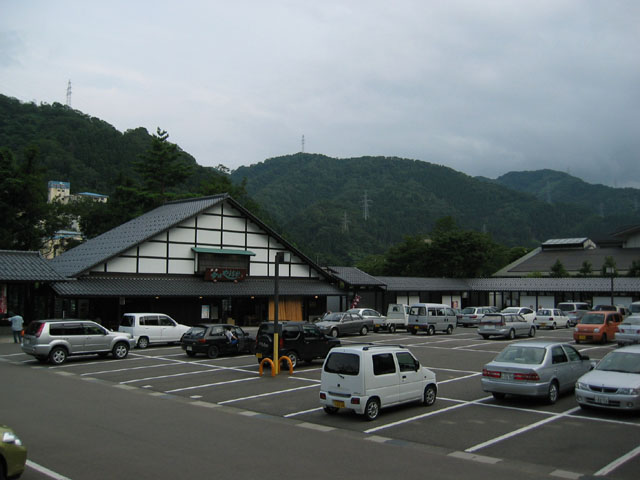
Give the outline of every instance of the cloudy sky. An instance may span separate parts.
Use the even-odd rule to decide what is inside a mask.
[[[66,103],[67,81],[72,83],[71,107],[111,123],[120,131],[144,126],[152,133],[159,127],[203,166],[223,164],[232,169],[301,150],[303,134],[305,151],[343,158],[370,155],[399,156],[445,165],[471,175],[496,177],[510,171],[549,168],[570,173],[592,183],[640,187],[640,2],[633,0],[441,0],[267,0],[95,1],[0,0],[0,93],[25,101]]]

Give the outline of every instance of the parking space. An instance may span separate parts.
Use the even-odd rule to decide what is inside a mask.
[[[511,397],[498,401],[482,390],[480,380],[483,365],[493,359],[511,341],[505,340],[484,340],[472,329],[459,328],[451,335],[439,334],[434,336],[384,333],[341,338],[344,344],[366,342],[407,345],[421,363],[434,371],[438,380],[438,400],[431,408],[416,404],[387,409],[374,421],[368,422],[347,410],[328,416],[319,406],[318,398],[322,361],[299,366],[291,377],[286,370],[272,378],[268,369],[259,377],[257,360],[251,355],[227,356],[211,359],[201,356],[190,358],[178,347],[170,346],[131,351],[126,360],[98,359],[90,357],[73,358],[61,366],[44,365],[22,354],[7,355],[2,358],[24,368],[40,368],[59,373],[98,380],[189,400],[231,407],[242,411],[298,420],[325,430],[338,429],[354,431],[383,441],[406,442],[435,447],[466,458],[553,466],[564,478],[578,478],[582,475],[600,475],[610,478],[635,478],[640,462],[640,417],[597,411],[584,411],[579,408],[572,393],[561,396],[556,404],[548,405],[536,400]],[[577,348],[596,361],[616,346],[580,344]],[[572,329],[539,332],[536,337],[573,343],[571,339]]]

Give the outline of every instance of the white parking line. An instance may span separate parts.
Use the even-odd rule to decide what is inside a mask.
[[[464,452],[471,453],[500,442],[504,440],[520,434],[521,433],[529,431],[548,423],[568,416],[576,411],[580,410],[580,407],[575,407],[559,414],[554,414],[553,416],[521,428],[508,433],[466,449]]]
[[[57,473],[30,460],[26,460],[26,465],[30,468],[46,476],[55,480],[71,480],[70,478]]]
[[[251,377],[249,378],[232,380],[219,382],[208,384],[192,386],[169,390],[163,393],[172,393],[184,391],[210,387],[222,385],[242,382],[261,379],[258,377]],[[223,403],[225,402],[220,402]]]
[[[626,462],[632,459],[636,456],[640,454],[640,445],[626,454],[620,457],[598,471],[593,476],[605,476]]]
[[[80,374],[80,376],[87,376],[120,372],[154,368],[170,366],[180,366],[180,363],[165,363],[161,364],[158,364],[145,366],[125,368],[116,369],[99,371],[93,372],[89,372]]]
[[[460,380],[475,377],[483,374],[478,372],[477,372],[465,376],[459,377],[454,378],[437,382],[438,385],[446,383]]]
[[[322,410],[322,407],[319,407],[315,408],[302,411],[292,413],[284,415],[283,417],[286,418],[290,418],[296,416],[305,414]]]
[[[313,384],[315,385],[310,385],[288,389],[260,394],[244,397],[219,402],[217,403],[221,405],[240,401],[253,399],[268,396],[281,394],[299,390],[310,388],[316,388],[320,386],[319,384]]]

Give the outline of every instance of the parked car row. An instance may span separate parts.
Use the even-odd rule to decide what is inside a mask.
[[[555,403],[561,393],[574,390],[576,400],[581,408],[599,407],[614,410],[640,410],[640,344],[621,348],[608,353],[599,363],[592,362],[587,355],[579,352],[571,345],[565,343],[534,341],[511,343],[492,361],[483,367],[481,381],[483,390],[489,392],[498,400],[504,399],[506,395],[526,396],[540,398],[551,404]]]

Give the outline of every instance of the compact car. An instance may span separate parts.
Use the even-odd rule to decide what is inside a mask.
[[[212,360],[222,354],[252,353],[255,346],[255,337],[245,331],[240,327],[229,324],[214,324],[205,323],[192,326],[182,337],[181,342],[181,347],[189,357],[193,357],[198,354],[203,354]],[[225,334],[228,329],[237,340],[237,343],[232,343]]]
[[[507,307],[500,312],[504,313],[519,314],[525,318],[529,322],[533,323],[536,315],[535,311],[530,308],[526,307]]]
[[[577,379],[591,368],[591,362],[588,356],[577,351],[573,346],[563,343],[543,341],[515,342],[506,347],[494,360],[483,367],[481,383],[483,390],[489,392],[497,399],[502,399],[508,394],[543,398],[549,403],[554,404],[561,393],[573,389]]]
[[[324,363],[321,375],[320,403],[327,414],[335,414],[341,409],[351,410],[369,420],[373,420],[377,418],[382,408],[409,402],[421,402],[428,407],[436,402],[437,386],[435,374],[420,363],[407,348],[400,346],[378,345],[354,345],[338,347],[330,352]]]
[[[589,312],[585,314],[578,325],[574,329],[573,338],[576,343],[587,342],[595,342],[606,343],[610,340],[614,340],[618,327],[622,320],[621,316],[618,312],[602,310]]]
[[[122,332],[130,333],[134,338],[138,347],[142,349],[147,348],[150,344],[165,343],[177,343],[181,341],[182,336],[190,327],[180,324],[167,315],[156,313],[125,313],[122,317],[118,330]]]
[[[617,349],[607,354],[597,365],[593,370],[583,375],[577,380],[575,388],[575,396],[578,403],[582,408],[596,407],[613,410],[640,410],[640,345],[633,345]]]
[[[525,318],[518,314],[498,313],[488,313],[483,316],[476,332],[485,339],[496,336],[513,339],[517,336],[522,336],[526,335],[532,338],[536,333],[536,329],[533,324],[525,320]]]
[[[632,315],[623,320],[623,322],[618,325],[618,331],[615,335],[615,339],[620,347],[621,346],[640,343],[640,314],[635,315]]]
[[[22,348],[23,352],[33,356],[41,362],[49,361],[55,365],[59,365],[65,362],[69,356],[96,354],[103,356],[110,354],[117,359],[123,359],[127,357],[129,350],[135,346],[135,341],[131,334],[127,333],[110,331],[93,321],[72,319],[49,319],[33,321],[28,324],[23,337]]]
[[[365,335],[370,331],[374,329],[374,324],[373,320],[364,318],[358,313],[342,312],[333,312],[326,315],[316,324],[324,333],[336,337],[346,334],[356,334]]]
[[[24,471],[27,459],[27,448],[22,443],[20,439],[11,428],[5,425],[0,425],[0,479],[16,479],[20,477]]]
[[[537,328],[547,328],[552,330],[560,327],[565,328],[569,328],[570,324],[569,318],[565,312],[558,308],[539,308],[536,313],[534,324]]]

